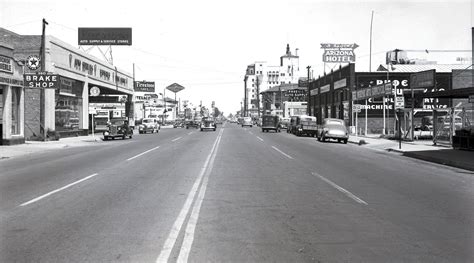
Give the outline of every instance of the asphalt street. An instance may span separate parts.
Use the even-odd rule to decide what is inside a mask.
[[[474,173],[467,171],[403,157],[396,154],[363,148],[356,145],[318,142],[315,138],[299,137],[285,133],[262,133],[258,127],[246,128],[227,123],[214,131],[201,132],[196,129],[163,129],[157,134],[134,135],[133,139],[108,141],[99,145],[60,149],[0,161],[0,237],[0,262],[318,262],[474,262]]]

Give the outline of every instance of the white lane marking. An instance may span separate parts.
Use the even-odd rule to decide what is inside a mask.
[[[194,132],[189,132],[188,135],[190,135]]]
[[[93,177],[99,174],[97,173],[95,173],[91,175],[77,181],[60,188],[59,188],[48,193],[33,199],[20,205],[21,206],[25,206],[38,201],[44,198],[61,191],[66,189],[76,184],[80,183]]]
[[[292,159],[294,158],[289,155],[278,149],[277,147],[273,146],[272,147],[272,148],[279,152],[283,155],[290,159]]]
[[[172,140],[174,142],[182,138],[183,137],[179,137]]]
[[[193,201],[197,191],[211,158],[213,153],[222,134],[223,130],[220,130],[218,137],[217,137],[209,154],[207,157],[205,162],[196,180],[193,185],[181,210],[173,225],[168,237],[165,242],[156,262],[168,262],[171,252],[175,244],[182,227],[191,207]]]
[[[141,156],[147,153],[157,149],[161,147],[160,146],[156,146],[158,147],[155,147],[151,149],[139,154],[128,159],[125,161],[129,161]]]
[[[250,134],[254,134],[250,131],[249,132]]]
[[[256,136],[259,140],[263,142],[264,140],[258,136]]]
[[[365,201],[356,196],[347,190],[343,188],[326,178],[314,172],[312,172],[313,175],[318,177],[341,192],[343,193],[350,198],[361,204],[368,205]]]
[[[219,137],[219,140],[215,149],[202,183],[197,199],[194,204],[192,209],[191,214],[186,227],[183,241],[178,257],[177,262],[188,262],[189,254],[191,250],[194,239],[195,230],[199,217],[199,215],[203,200],[204,199],[210,174],[213,168],[215,157],[216,157],[220,141],[222,137]]]

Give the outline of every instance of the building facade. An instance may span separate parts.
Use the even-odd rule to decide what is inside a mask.
[[[257,61],[252,64],[247,66],[244,82],[244,93],[243,110],[245,116],[256,116],[258,107],[258,94],[267,90],[270,88],[285,84],[297,84],[300,74],[299,61],[299,57],[296,52],[293,54],[290,49],[289,44],[287,45],[285,54],[280,57],[280,65],[270,65],[266,62],[262,61]],[[260,98],[260,109],[263,110],[263,103]]]
[[[51,132],[63,137],[89,134],[92,125],[90,113],[97,110],[108,111],[110,117],[118,117],[116,112],[120,110],[120,118],[128,117],[125,108],[131,109],[126,104],[131,102],[133,93],[133,79],[130,74],[90,55],[48,34],[45,38],[45,54],[44,69],[40,67],[35,70],[25,67],[25,73],[47,72],[59,75],[59,87],[54,89],[44,89],[44,93],[38,88],[26,88],[24,97],[25,103],[25,138],[30,139],[41,137],[47,138]],[[14,50],[14,59],[28,64],[28,59],[32,56],[39,56],[41,45],[41,35],[19,35],[0,27],[0,33],[12,43]],[[89,92],[93,88],[99,90],[99,94]]]
[[[25,142],[24,127],[24,98],[25,92],[23,80],[23,65],[13,58],[14,51],[13,47],[2,38],[0,41],[0,130],[1,134],[0,141],[0,145],[5,145],[20,144]]]

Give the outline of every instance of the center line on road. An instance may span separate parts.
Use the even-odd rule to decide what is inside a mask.
[[[129,161],[141,156],[147,153],[157,149],[161,147],[160,146],[156,146],[158,147],[155,147],[151,149],[139,154],[128,159],[125,161]]]
[[[172,140],[174,142],[182,138],[183,137],[179,137]]]
[[[77,181],[60,188],[59,188],[48,193],[33,199],[20,205],[21,206],[25,206],[38,201],[46,197],[61,191],[66,189],[76,184],[80,183],[93,177],[99,174],[97,173],[95,173],[91,175]]]
[[[294,158],[289,155],[285,153],[276,147],[274,146],[271,147],[283,155],[290,159],[292,159]]]
[[[314,172],[312,172],[313,175],[318,177],[341,192],[343,193],[350,198],[361,204],[368,205],[365,201],[356,196],[347,190],[343,188],[326,178]]]
[[[254,134],[250,131],[249,132],[250,134]]]
[[[259,140],[263,142],[264,140],[258,136],[256,136]]]
[[[168,237],[165,242],[159,255],[156,262],[168,262],[171,253],[183,226],[186,218],[189,213],[192,204],[198,190],[199,190],[199,196],[204,195],[205,188],[202,188],[204,183],[203,178],[211,162],[213,163],[213,159],[215,158],[215,153],[216,151],[224,130],[220,130],[218,136],[215,141],[212,148],[203,165],[198,176],[193,185],[181,210],[172,227]],[[189,221],[186,228],[188,233],[188,240],[189,238]],[[191,240],[191,244],[189,240],[187,241],[183,241],[183,243],[189,244],[193,245]],[[193,208],[193,213],[195,213],[197,205],[195,204]],[[198,200],[200,199],[198,196]],[[207,185],[207,179],[206,182]]]
[[[189,132],[188,135],[190,135],[194,132]]]

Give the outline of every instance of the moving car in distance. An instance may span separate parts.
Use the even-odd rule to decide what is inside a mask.
[[[281,118],[280,123],[280,125],[281,129],[287,129],[290,123],[290,118]]]
[[[145,118],[141,121],[143,122],[138,126],[138,130],[140,134],[146,133],[150,132],[151,133],[159,132],[158,131],[160,127],[156,119],[154,118]]]
[[[262,126],[262,132],[267,132],[270,130],[272,130],[276,132],[280,132],[280,120],[279,116],[275,115],[263,115],[262,118],[262,123],[261,128]]]
[[[344,120],[331,118],[328,118],[324,119],[323,124],[318,127],[318,130],[317,135],[318,141],[322,141],[325,142],[326,140],[333,139],[338,141],[339,142],[343,142],[345,145],[347,142],[349,137],[346,125],[345,124]]]
[[[211,118],[207,117],[203,117],[200,126],[200,130],[202,131],[207,130],[211,130],[216,131],[216,125],[215,121]]]
[[[242,120],[241,125],[242,127],[247,126],[251,127],[253,126],[252,119],[251,117],[243,117]]]

